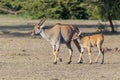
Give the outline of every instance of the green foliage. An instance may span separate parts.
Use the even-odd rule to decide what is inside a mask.
[[[20,4],[20,0],[0,0],[0,7],[4,7],[8,9],[10,9],[14,11],[20,10],[22,7]]]
[[[113,1],[110,5],[111,7],[111,9],[110,11],[112,19],[115,20],[120,20],[120,1],[118,0]]]
[[[16,11],[22,11],[18,14],[20,15],[27,18],[35,19],[39,19],[43,17],[46,17],[54,19],[99,19],[103,20],[107,19],[105,17],[105,11],[103,5],[103,1],[101,0],[0,0],[0,7],[5,8],[9,10]],[[110,12],[112,19],[120,19],[120,14],[119,16],[120,10],[120,1],[118,0],[113,0],[115,1],[109,0],[113,2],[111,3],[110,4]],[[0,11],[0,14],[6,14],[6,12]]]
[[[80,5],[86,8],[89,18],[90,19],[96,19],[99,20],[97,19],[105,20],[105,14],[104,16],[105,12],[102,1],[98,0],[86,0]]]
[[[81,4],[83,8],[84,6],[87,11],[88,16],[89,14],[89,19],[99,19],[104,21],[105,19],[106,21],[106,14],[104,6],[103,0],[83,0],[85,1]],[[108,2],[109,6],[108,4],[109,8],[110,11],[109,11],[111,18],[112,16],[112,19],[116,20],[120,20],[120,14],[119,16],[120,10],[120,0],[108,0],[109,4]]]

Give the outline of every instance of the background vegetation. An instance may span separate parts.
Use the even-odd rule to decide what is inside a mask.
[[[104,0],[63,0],[65,1],[61,0],[0,0],[0,14],[9,14],[9,13],[18,15],[22,16],[26,18],[35,19],[39,19],[43,17],[47,17],[53,19],[97,19],[106,20],[104,4]],[[115,20],[119,20],[120,18],[120,14],[119,16],[120,10],[120,0],[108,0],[109,4],[110,14],[111,18]]]
[[[0,14],[11,14],[23,16],[23,17],[31,19],[39,19],[45,17],[52,19],[86,19],[93,20],[93,19],[105,21],[108,20],[110,24],[111,30],[113,32],[115,32],[114,27],[112,21],[113,20],[119,20],[120,18],[120,14],[119,16],[120,10],[120,0],[63,0],[65,1],[61,0],[0,0]]]

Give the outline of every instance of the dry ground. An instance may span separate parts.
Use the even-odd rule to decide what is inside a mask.
[[[96,48],[93,48],[92,54],[92,58],[93,64],[88,64],[88,56],[86,52],[85,52],[83,56],[84,62],[83,64],[77,64],[77,62],[79,54],[74,44],[72,42],[72,45],[74,52],[72,60],[72,62],[69,66],[67,63],[68,56],[68,52],[66,46],[64,45],[62,45],[60,50],[59,55],[63,60],[63,62],[58,62],[58,64],[56,65],[52,64],[53,61],[52,48],[50,44],[50,43],[43,39],[35,38],[30,37],[29,32],[32,28],[34,26],[28,26],[30,25],[24,26],[9,26],[1,25],[0,28],[0,80],[120,80],[120,34],[119,32],[115,34],[106,34],[105,36],[105,40],[103,46],[103,47],[105,51],[105,62],[104,64],[100,64],[100,62],[97,64],[94,63],[95,58],[97,54],[97,52]],[[80,31],[81,30],[84,32],[91,32],[95,31],[95,28],[93,27],[80,27]],[[87,23],[89,26],[89,23],[92,24],[91,22]],[[79,22],[78,20],[76,24]]]

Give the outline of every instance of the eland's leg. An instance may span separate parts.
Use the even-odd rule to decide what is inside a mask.
[[[73,41],[77,48],[80,54],[79,57],[78,63],[82,63],[83,61],[82,57],[83,51],[84,48],[80,48],[82,47],[80,46],[78,41],[77,40],[76,38],[74,41],[73,39]]]
[[[58,53],[60,49],[60,43],[58,43],[57,42],[56,47],[57,59],[58,60],[61,62],[62,62],[62,58],[58,57]]]
[[[56,50],[56,46],[54,44],[53,49],[54,61],[54,62],[52,63],[57,64],[57,59]]]
[[[96,58],[95,62],[97,63],[101,53],[102,56],[102,60],[101,64],[105,63],[104,62],[104,52],[102,50],[101,45],[97,45],[98,50],[99,52]]]
[[[92,64],[91,52],[91,48],[89,47],[87,47],[89,58],[89,63]]]
[[[54,62],[52,63],[57,64],[58,55],[59,47],[56,47],[54,44],[53,49],[54,61]]]
[[[58,53],[60,48],[60,44],[59,43],[55,45],[54,44],[53,49],[54,61],[54,62],[52,63],[57,64],[57,60],[60,60],[58,61],[62,62],[62,59],[58,57]]]
[[[105,63],[104,62],[104,51],[102,51],[102,60],[101,64]]]
[[[69,59],[68,64],[72,63],[71,62],[73,51],[71,47],[70,41],[69,43],[66,43],[66,45],[69,51]]]
[[[77,48],[80,53],[81,51],[81,46],[80,46],[78,41],[77,40],[76,38],[74,41],[73,39],[73,41]]]
[[[82,54],[83,56],[84,49],[85,48],[81,47],[81,51],[79,57],[78,64],[79,64],[83,63]]]

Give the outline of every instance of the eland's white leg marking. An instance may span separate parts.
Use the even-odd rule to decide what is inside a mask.
[[[78,63],[83,63],[82,54],[83,56],[84,49],[81,45],[81,51],[79,55],[79,58]]]

